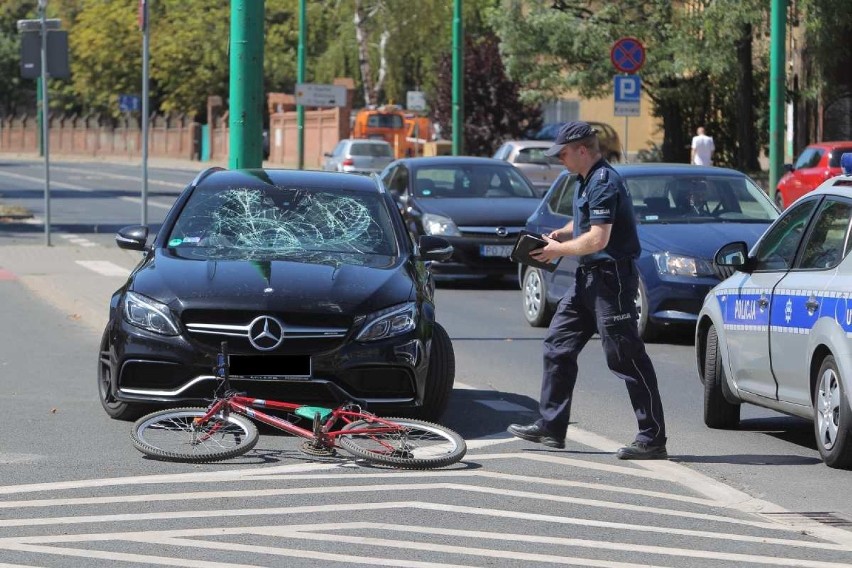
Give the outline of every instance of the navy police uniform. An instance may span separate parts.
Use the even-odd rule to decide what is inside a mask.
[[[573,391],[578,373],[577,357],[595,331],[599,333],[609,369],[625,381],[639,426],[636,441],[653,446],[664,446],[666,442],[664,419],[655,371],[638,332],[635,299],[638,289],[638,272],[634,261],[639,255],[640,249],[631,197],[622,179],[605,160],[595,163],[575,193],[573,205],[574,239],[589,230],[592,224],[612,224],[611,236],[606,247],[599,252],[581,257],[573,288],[561,299],[551,323],[544,345],[544,362],[539,425],[557,438],[564,438],[569,423]]]

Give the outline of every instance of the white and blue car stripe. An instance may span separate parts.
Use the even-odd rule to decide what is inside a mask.
[[[821,317],[831,317],[844,331],[848,337],[852,337],[852,298],[850,292],[834,292],[821,290],[777,289],[774,295],[770,289],[756,289],[744,291],[737,289],[722,289],[714,291],[722,314],[725,329],[748,331],[771,331],[779,333],[808,334]],[[760,306],[760,298],[767,299],[772,297],[771,306]],[[819,302],[818,309],[810,309],[806,304],[813,301]]]

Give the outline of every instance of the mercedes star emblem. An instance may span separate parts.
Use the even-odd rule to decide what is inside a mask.
[[[253,320],[249,326],[248,339],[252,346],[261,351],[269,351],[275,349],[282,343],[284,335],[284,325],[277,319],[270,316],[260,316]]]

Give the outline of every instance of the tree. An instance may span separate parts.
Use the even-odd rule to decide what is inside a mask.
[[[464,63],[465,70],[463,95],[465,103],[464,122],[463,120],[465,154],[490,156],[505,139],[520,138],[526,130],[540,122],[540,111],[537,105],[522,104],[519,94],[520,86],[507,78],[499,50],[499,41],[494,34],[476,39],[466,35]],[[437,72],[438,82],[434,111],[435,119],[446,133],[452,133],[452,54],[446,54],[440,59]]]
[[[17,30],[17,20],[22,19],[33,18],[37,0],[23,0],[19,2],[3,3],[0,7],[0,116],[18,114],[24,109],[35,108],[36,104],[35,88],[35,80],[21,79],[20,72],[20,34]]]
[[[619,37],[632,36],[642,40],[646,48],[646,63],[640,72],[644,89],[653,104],[652,112],[663,122],[663,160],[688,162],[690,138],[696,127],[704,123],[717,140],[717,156],[725,163],[751,163],[756,151],[746,148],[739,159],[739,141],[766,140],[766,133],[755,130],[756,119],[740,118],[745,107],[765,109],[759,89],[749,92],[749,84],[739,72],[741,65],[735,45],[745,42],[752,44],[747,34],[765,24],[765,3],[758,0],[699,0],[676,4],[668,0],[624,0],[618,3],[600,3],[587,0],[555,0],[546,5],[512,0],[503,11],[495,14],[494,23],[504,41],[502,45],[509,76],[527,87],[521,96],[528,101],[540,101],[556,97],[566,90],[576,90],[582,97],[597,97],[610,93],[614,71],[609,56],[611,46]],[[765,63],[752,73],[753,84],[759,86],[766,82],[761,76]],[[742,49],[739,57],[748,57],[748,50]],[[756,59],[765,60],[765,50]],[[744,130],[737,134],[738,121]],[[732,82],[730,78],[739,76],[742,80]]]

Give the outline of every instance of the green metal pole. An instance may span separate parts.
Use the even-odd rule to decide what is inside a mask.
[[[306,0],[299,0],[299,24],[297,58],[297,83],[302,84],[305,80],[305,52],[306,30]],[[304,109],[303,105],[297,105],[297,145],[298,169],[304,169]]]
[[[42,136],[42,123],[43,117],[41,108],[42,100],[42,82],[40,77],[36,79],[37,93],[37,114],[36,118],[38,131],[37,135],[38,151],[40,157],[44,157],[44,148]]]
[[[784,154],[783,140],[784,136],[785,73],[785,41],[787,0],[772,0],[771,11],[770,80],[769,139],[769,196],[774,199],[778,182],[782,174]]]
[[[262,166],[262,116],[263,92],[264,0],[231,0],[230,78],[229,139],[229,169],[258,168]]]
[[[463,37],[462,0],[454,0],[453,29],[453,58],[452,63],[453,73],[452,96],[452,147],[453,155],[463,155],[463,120],[464,116],[463,83],[464,64],[463,59],[464,52]]]

